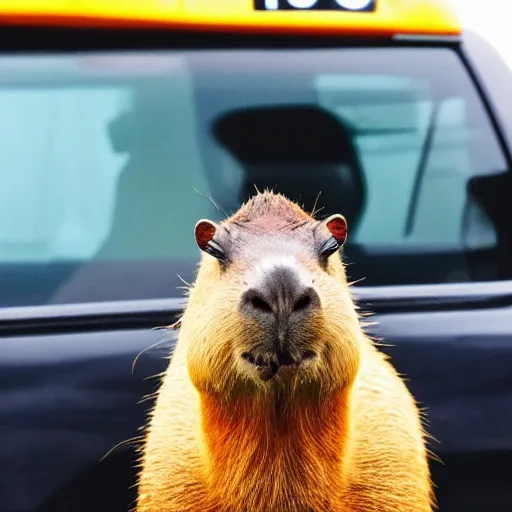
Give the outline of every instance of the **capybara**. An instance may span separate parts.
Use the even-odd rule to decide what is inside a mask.
[[[207,220],[197,222],[195,229],[196,242],[204,254],[181,321],[176,348],[163,379],[148,426],[141,457],[137,512],[424,512],[433,510],[434,502],[421,414],[411,394],[388,360],[365,333],[351,294],[340,252],[347,235],[347,222],[341,214],[320,221],[283,196],[267,191],[256,195],[229,218],[218,224]]]

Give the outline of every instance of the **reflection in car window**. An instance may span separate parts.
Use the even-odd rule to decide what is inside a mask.
[[[180,296],[181,279],[192,280],[200,256],[193,237],[193,224],[202,217],[218,220],[237,209],[256,189],[270,187],[302,202],[310,210],[317,204],[320,216],[340,211],[347,216],[351,230],[345,256],[350,277],[361,281],[358,286],[490,280],[508,276],[499,263],[500,233],[485,200],[472,194],[470,186],[506,172],[505,161],[482,104],[457,54],[448,48],[352,49],[292,51],[200,51],[42,57],[5,57],[0,59],[0,131],[4,144],[0,145],[0,215],[5,221],[0,224],[0,305],[7,306]]]

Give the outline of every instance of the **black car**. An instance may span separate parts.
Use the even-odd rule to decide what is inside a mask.
[[[509,478],[512,459],[512,142],[512,83],[510,70],[484,41],[467,31],[460,37],[398,37],[379,39],[204,33],[6,26],[0,28],[0,333],[0,512],[127,511],[136,498],[137,446],[177,332],[169,327],[179,316],[185,300],[181,287],[193,281],[199,257],[192,230],[199,218],[219,220],[233,212],[258,189],[273,188],[324,216],[339,212],[347,216],[350,232],[344,255],[357,302],[373,323],[370,332],[386,341],[383,347],[428,415],[432,469],[440,511],[511,511]]]

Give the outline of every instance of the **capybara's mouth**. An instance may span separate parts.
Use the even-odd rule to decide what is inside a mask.
[[[265,381],[269,381],[278,374],[284,377],[285,376],[291,375],[317,357],[316,353],[310,350],[306,350],[298,356],[294,357],[277,353],[255,354],[252,352],[245,352],[241,355],[244,360],[255,368],[260,378]]]

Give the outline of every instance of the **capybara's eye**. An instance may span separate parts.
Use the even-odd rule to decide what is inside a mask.
[[[226,262],[227,258],[225,253],[221,247],[212,240],[207,244],[205,248],[205,252],[206,252],[217,259],[218,260],[222,262]]]
[[[323,258],[327,258],[336,252],[340,247],[339,243],[338,243],[334,237],[329,237],[323,245],[320,250],[320,256]]]

